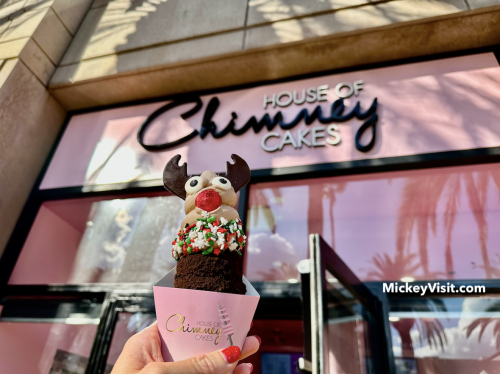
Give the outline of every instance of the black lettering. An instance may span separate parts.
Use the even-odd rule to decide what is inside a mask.
[[[323,117],[322,108],[318,105],[310,115],[307,109],[303,109],[288,123],[284,122],[281,110],[276,113],[273,120],[267,112],[258,122],[254,115],[241,128],[237,129],[235,121],[238,117],[235,111],[231,113],[231,119],[227,126],[221,131],[217,133],[217,126],[213,118],[220,104],[218,97],[213,97],[207,105],[199,132],[195,130],[189,134],[175,141],[156,145],[146,145],[143,140],[148,127],[158,116],[175,107],[189,103],[196,103],[195,107],[181,115],[184,120],[197,113],[202,107],[201,98],[187,98],[169,103],[159,109],[149,116],[141,126],[137,134],[138,141],[147,151],[160,151],[178,146],[188,141],[198,135],[203,139],[210,133],[216,139],[222,138],[230,133],[236,136],[244,135],[251,127],[258,134],[265,126],[268,131],[272,131],[277,125],[284,130],[289,130],[293,128],[303,120],[307,126],[317,120],[323,124],[329,124],[333,122],[346,122],[353,118],[366,120],[357,131],[355,138],[355,147],[362,152],[369,152],[373,147],[376,140],[376,126],[378,119],[377,112],[377,101],[376,97],[368,110],[363,111],[359,101],[349,113],[344,114],[345,107],[344,99],[339,99],[332,103],[329,117]],[[361,137],[371,127],[371,141],[365,145],[361,144]]]
[[[143,148],[149,151],[160,151],[179,146],[195,137],[198,133],[198,131],[194,130],[189,134],[177,140],[171,142],[152,145],[145,144],[144,139],[147,129],[156,118],[169,110],[178,106],[190,103],[195,103],[196,105],[191,109],[181,115],[181,118],[186,119],[197,113],[202,107],[202,101],[198,96],[193,98],[187,98],[171,102],[153,112],[143,123],[140,127],[137,134],[137,140]]]

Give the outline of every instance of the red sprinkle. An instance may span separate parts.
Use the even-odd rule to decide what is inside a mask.
[[[215,248],[213,252],[215,255],[219,255],[221,252],[219,248]]]
[[[220,228],[216,231],[223,233],[227,232],[229,230],[221,228]]]
[[[217,218],[214,223],[216,225],[214,226],[219,226],[220,224],[219,220]]]
[[[202,231],[206,232],[210,232],[212,230],[208,229],[205,229]]]
[[[192,228],[196,226],[196,222],[188,226],[185,230],[186,233]]]
[[[176,244],[176,240],[175,239],[172,243],[172,245],[175,245]]]
[[[243,236],[239,236],[237,239],[238,242],[241,243],[245,240],[244,239]]]

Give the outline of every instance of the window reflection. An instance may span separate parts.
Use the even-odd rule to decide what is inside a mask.
[[[5,373],[60,374],[67,373],[84,374],[98,325],[70,325],[58,323],[34,323],[0,322],[0,372]]]
[[[41,207],[8,284],[86,283],[102,283],[135,282],[154,283],[175,266],[176,262],[171,256],[171,241],[177,231],[184,216],[182,199],[172,196],[160,196],[150,195],[146,197],[136,197],[106,200],[94,198],[54,201],[45,202]]]
[[[486,297],[474,298],[399,298],[390,300],[390,317],[393,349],[398,373],[457,373],[497,373],[500,366],[500,299]]]
[[[326,271],[327,290],[325,300],[326,304],[325,347],[325,363],[328,373],[340,373],[363,374],[371,372],[371,354],[367,340],[368,334],[368,324],[364,317],[366,313],[365,309],[358,301],[330,272]]]
[[[107,360],[107,365],[113,366],[116,362],[123,349],[124,346],[128,339],[138,332],[139,332],[153,323],[156,319],[155,313],[147,313],[139,312],[135,313],[121,312],[118,316],[113,335]]]
[[[361,280],[440,279],[475,279],[496,278],[500,277],[500,231],[494,229],[500,217],[500,164],[488,164],[325,178],[312,180],[256,184],[250,187],[247,227],[249,236],[246,272],[248,278],[253,281],[298,279],[295,267],[298,261],[307,257],[308,233],[319,233]]]

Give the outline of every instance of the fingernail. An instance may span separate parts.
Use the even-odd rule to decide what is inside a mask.
[[[261,338],[259,336],[255,335],[253,336],[258,339],[259,343],[259,347],[261,344]]]
[[[237,346],[231,346],[227,348],[221,351],[221,352],[225,359],[228,363],[233,363],[239,360],[241,353],[240,348]]]
[[[247,363],[247,364],[250,368],[250,374],[253,370],[253,365],[251,363]]]

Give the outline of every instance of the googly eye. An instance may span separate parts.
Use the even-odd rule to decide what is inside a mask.
[[[221,177],[217,177],[212,180],[212,185],[217,188],[219,188],[223,190],[228,190],[232,187],[230,182],[227,178]]]
[[[192,177],[186,182],[185,187],[186,192],[188,195],[196,193],[198,191],[203,188],[202,181],[200,176],[195,176],[193,177]]]

